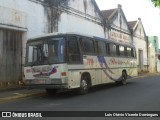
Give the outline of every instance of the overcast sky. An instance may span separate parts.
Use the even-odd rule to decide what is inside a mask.
[[[160,8],[155,8],[153,4],[149,1],[151,0],[96,0],[96,1],[98,5],[101,10],[105,10],[110,9],[117,8],[117,5],[120,4],[122,5],[122,8],[125,15],[128,21],[131,21],[138,20],[138,18],[141,18],[143,26],[144,26],[147,36],[158,36],[159,38],[159,45],[160,43]]]

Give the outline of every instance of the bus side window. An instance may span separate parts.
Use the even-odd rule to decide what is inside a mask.
[[[127,56],[129,57],[133,56],[131,54],[131,48],[127,47]]]
[[[120,56],[125,56],[125,51],[124,46],[119,46],[119,50]]]
[[[127,56],[127,47],[124,47],[124,56]]]
[[[77,38],[73,36],[69,36],[68,39],[68,55],[69,59],[68,57],[69,61],[70,64],[79,63],[81,62],[81,58],[80,51],[78,43]]]
[[[131,55],[132,57],[136,57],[136,52],[134,48],[132,48],[131,51]]]
[[[109,55],[110,55],[110,50],[109,43],[107,43],[106,46],[106,54]]]
[[[116,45],[111,43],[110,45],[109,43],[110,53],[111,55],[115,56],[116,54]]]
[[[97,41],[97,49],[98,55],[101,55],[106,56],[106,52],[105,47],[106,47],[104,42],[100,41]]]
[[[80,48],[83,53],[84,51],[84,47],[82,39],[82,37],[79,38]]]
[[[92,39],[88,38],[82,38],[82,43],[80,39],[80,43],[82,46],[82,50],[85,55],[94,55],[95,53],[94,45],[94,41]]]
[[[118,45],[116,45],[116,55],[119,56],[120,56],[120,46]]]

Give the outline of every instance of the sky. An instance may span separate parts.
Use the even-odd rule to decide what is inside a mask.
[[[100,10],[104,10],[116,8],[117,8],[118,3],[119,4],[123,5],[122,6],[123,11],[128,21],[134,21],[139,19],[137,18],[141,18],[143,26],[144,26],[145,31],[148,37],[149,36],[158,36],[159,38],[159,49],[160,47],[160,8],[156,8],[151,1],[152,0],[96,0],[97,3],[100,9]]]

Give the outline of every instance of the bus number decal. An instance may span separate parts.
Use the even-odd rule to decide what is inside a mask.
[[[93,65],[94,63],[94,62],[93,58],[88,58],[87,61],[88,66],[89,65]]]

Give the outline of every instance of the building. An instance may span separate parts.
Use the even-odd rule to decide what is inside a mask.
[[[159,41],[157,36],[148,36],[148,40],[149,48],[148,46],[149,54],[149,64],[150,62],[149,66],[150,72],[153,72],[151,73],[156,72],[160,72],[160,66],[159,51]]]
[[[101,11],[102,14],[106,21],[106,26],[108,30],[108,39],[113,40],[124,43],[125,44],[131,44],[135,45],[136,50],[137,54],[138,71],[140,72],[143,71],[148,71],[148,59],[147,54],[148,56],[147,43],[146,35],[141,19],[139,18],[138,20],[134,21],[132,21],[128,22],[122,9],[122,6],[120,5],[118,5],[118,7],[114,9],[106,10]]]
[[[157,55],[156,53],[157,65],[157,72],[160,72],[160,53],[158,53]]]
[[[101,11],[101,13],[103,16],[106,22],[106,28],[108,29],[107,33],[108,35],[108,39],[113,40],[119,42],[121,42],[125,44],[133,44],[133,42],[131,32],[126,18],[121,5],[118,5],[118,7],[114,9],[106,10]]]
[[[139,19],[135,21],[132,21],[128,22],[129,26],[131,30],[133,39],[133,43],[136,49],[137,57],[137,64],[138,70],[139,72],[144,71],[148,71],[148,55],[147,57],[148,53],[148,51],[147,47],[148,49],[147,45],[148,47],[147,39],[146,35],[145,30],[142,23],[141,18],[137,18]]]
[[[156,55],[155,46],[151,43],[150,45],[149,43],[148,51],[149,51],[148,55],[149,57],[148,56],[149,62],[149,72],[151,73],[155,73],[156,71]]]
[[[155,52],[158,53],[159,53],[159,43],[158,36],[148,36],[148,40],[149,44],[153,44],[153,45],[155,48]]]
[[[28,39],[37,36],[42,35],[47,33],[62,32],[77,32],[83,34],[92,35],[96,35],[99,37],[104,37],[106,36],[104,27],[104,23],[102,18],[101,13],[95,1],[95,0],[56,0],[24,0],[22,3],[22,0],[0,0],[0,14],[1,12],[0,21],[0,69],[0,82],[1,84],[10,82],[14,82],[22,80],[23,72],[23,68],[25,60],[25,52],[26,47],[25,46]]]

